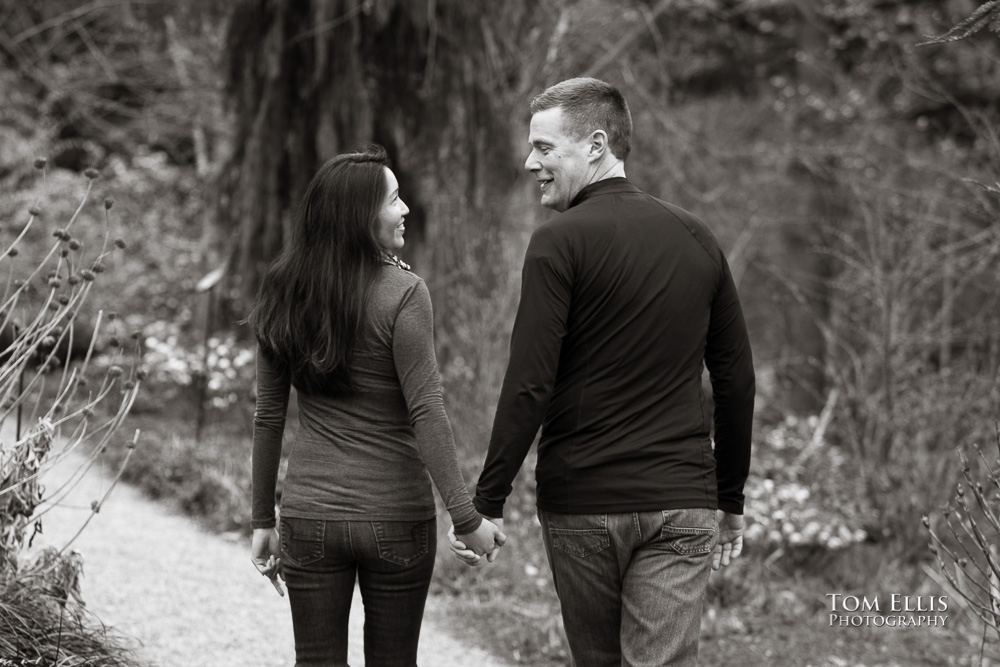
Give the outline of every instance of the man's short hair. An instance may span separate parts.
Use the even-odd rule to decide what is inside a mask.
[[[553,85],[532,99],[530,109],[532,114],[554,107],[561,107],[566,117],[565,131],[578,140],[599,129],[607,133],[611,152],[622,161],[626,161],[631,149],[632,120],[628,106],[619,90],[606,82],[592,78],[572,78]]]

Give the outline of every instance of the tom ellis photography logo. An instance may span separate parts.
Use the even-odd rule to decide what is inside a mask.
[[[893,594],[887,598],[837,594],[825,594],[830,601],[829,627],[943,627],[947,619],[948,603],[947,596],[913,596]]]

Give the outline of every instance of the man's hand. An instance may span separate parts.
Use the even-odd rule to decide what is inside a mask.
[[[277,577],[284,578],[281,571],[280,548],[280,539],[276,528],[268,528],[266,529],[254,529],[251,548],[253,564],[260,573],[268,578],[280,596],[284,597],[284,590]]]
[[[732,560],[740,556],[743,545],[743,529],[744,523],[743,516],[718,510],[717,515],[719,526],[719,538],[713,551],[712,562],[713,571],[729,565]]]
[[[486,554],[488,563],[494,562],[506,540],[506,536],[503,532],[503,519],[488,519],[484,517],[482,524],[478,530],[471,534],[456,536],[453,525],[448,532],[448,537],[454,556],[469,566],[477,567],[482,564],[481,556]],[[493,537],[483,539],[480,533],[484,530]]]

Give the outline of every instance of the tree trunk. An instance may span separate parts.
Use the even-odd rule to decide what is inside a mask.
[[[229,82],[236,120],[236,152],[224,180],[220,222],[235,241],[230,251],[246,297],[254,295],[263,270],[281,247],[292,211],[321,162],[364,142],[384,144],[410,210],[405,258],[429,281],[446,278],[462,268],[469,252],[488,252],[489,231],[516,190],[518,160],[512,153],[512,137],[523,132],[525,103],[517,94],[532,75],[519,56],[518,35],[528,35],[522,26],[548,19],[535,17],[535,5],[525,1],[468,5],[460,0],[380,1],[343,0],[259,0],[241,3],[234,13],[229,40]]]

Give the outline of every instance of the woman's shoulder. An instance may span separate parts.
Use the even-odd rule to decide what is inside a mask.
[[[415,291],[427,291],[423,279],[410,271],[394,265],[384,265],[381,272],[376,288],[378,299],[389,304],[398,304]]]
[[[407,269],[395,265],[385,264],[382,268],[379,283],[390,289],[399,289],[408,290],[416,285],[424,282],[418,275]]]

